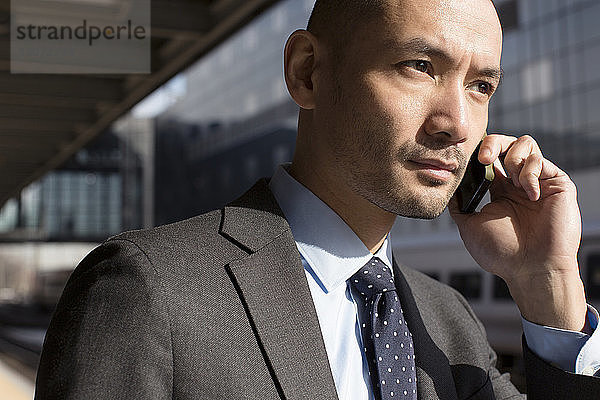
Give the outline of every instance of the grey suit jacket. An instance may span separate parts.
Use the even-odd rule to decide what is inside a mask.
[[[223,208],[187,220],[145,231],[128,232],[109,239],[86,257],[75,270],[66,286],[46,336],[36,384],[36,399],[320,399],[335,400],[337,396],[316,314],[299,255],[288,224],[268,188],[266,180],[261,180],[242,197]],[[419,399],[504,399],[521,397],[506,376],[501,376],[495,368],[495,355],[488,345],[483,328],[463,298],[455,291],[411,269],[394,265],[398,292],[415,345]],[[530,399],[591,399],[600,397],[600,379],[578,376],[560,371],[537,358],[525,347]]]

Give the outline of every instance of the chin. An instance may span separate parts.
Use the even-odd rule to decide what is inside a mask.
[[[420,204],[414,203],[406,205],[397,209],[395,213],[400,216],[410,218],[422,219],[431,220],[436,218],[440,216],[443,212],[447,206],[447,202],[443,204]]]
[[[450,199],[451,194],[443,196],[426,196],[421,193],[404,193],[393,198],[379,199],[372,201],[377,206],[389,212],[403,217],[429,220],[434,219],[440,216],[446,208]]]
[[[364,198],[385,211],[404,217],[430,220],[439,217],[446,208],[458,184],[429,179],[425,183],[417,179],[411,181],[407,179],[400,180],[386,177],[378,180],[372,179],[365,185],[366,180],[362,180],[361,184],[353,185],[354,190]]]
[[[397,215],[409,218],[421,219],[428,220],[432,220],[439,217],[443,212],[445,208],[445,207],[440,210],[438,209],[435,210],[431,209],[424,209],[412,210],[415,212],[408,214],[397,214]]]

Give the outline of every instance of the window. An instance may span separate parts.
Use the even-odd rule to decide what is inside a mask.
[[[551,97],[554,92],[553,83],[553,67],[551,59],[539,59],[524,67],[521,73],[521,85],[523,92],[523,97],[526,102],[530,104]]]
[[[259,175],[259,161],[256,155],[250,155],[245,158],[244,163],[244,167],[245,177],[247,182],[253,182]]]
[[[288,23],[287,18],[288,16],[285,9],[281,8],[278,8],[274,13],[272,17],[273,21],[273,25],[272,26],[275,31],[280,31],[284,29],[286,24]]]
[[[514,29],[517,29],[519,24],[518,17],[518,6],[516,0],[510,0],[498,5],[497,10],[501,23],[504,33]]]
[[[273,167],[276,167],[281,164],[290,161],[289,157],[288,153],[289,154],[287,146],[281,144],[276,146],[275,146],[272,151]]]
[[[449,285],[457,290],[467,299],[477,299],[481,297],[482,275],[478,272],[457,272],[450,275]]]

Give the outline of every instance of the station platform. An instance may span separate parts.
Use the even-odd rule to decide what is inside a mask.
[[[28,367],[12,359],[0,354],[0,400],[32,400],[34,393],[35,372]]]

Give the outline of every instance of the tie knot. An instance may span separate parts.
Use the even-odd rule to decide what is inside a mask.
[[[393,278],[390,268],[386,266],[383,262],[376,257],[374,257],[354,274],[350,279],[351,284],[362,294],[370,298],[376,294],[385,292],[395,290]]]

